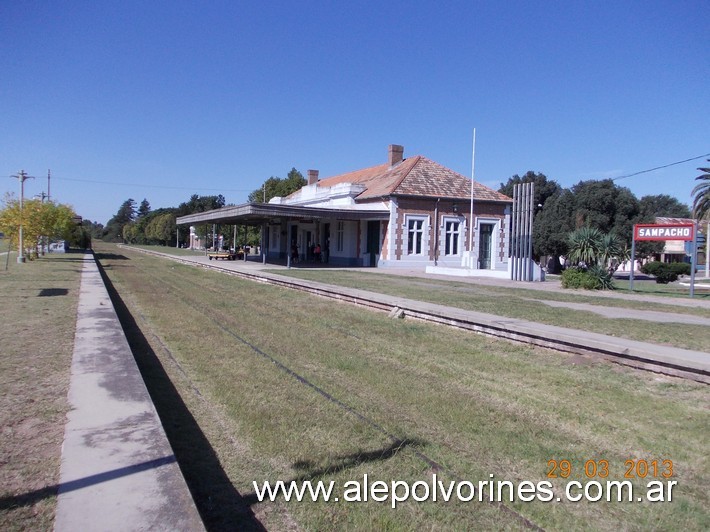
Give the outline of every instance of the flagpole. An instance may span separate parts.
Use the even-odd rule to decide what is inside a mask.
[[[475,171],[475,154],[476,134],[476,130],[474,127],[473,132],[472,163],[470,199],[470,216],[469,239],[469,268],[473,270],[473,262],[474,258],[473,251],[473,242],[474,220],[473,212]]]

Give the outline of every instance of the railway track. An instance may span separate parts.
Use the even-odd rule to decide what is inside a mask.
[[[636,368],[710,384],[710,354],[569,329],[427,303],[370,292],[291,278],[267,272],[241,269],[232,265],[211,264],[184,257],[128,246],[120,246],[130,250],[152,255],[189,265],[212,270],[260,283],[265,283],[301,291],[390,313],[391,316],[412,318],[441,324],[515,342],[530,344],[559,351],[593,357]]]

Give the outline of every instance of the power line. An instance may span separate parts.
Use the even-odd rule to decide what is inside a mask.
[[[251,191],[251,189],[226,189],[220,188],[190,187],[163,185],[156,185],[132,183],[109,182],[103,181],[88,180],[72,178],[58,177],[54,176],[54,179],[69,181],[92,183],[121,186],[128,186],[149,188],[183,190],[194,190],[196,189],[206,191],[238,192]]]
[[[118,186],[126,186],[161,189],[186,190],[195,190],[221,192],[251,192],[253,189],[230,189],[218,188],[192,187],[175,186],[165,185],[153,185],[142,183],[128,183],[104,181],[71,178],[54,176],[54,179],[68,181]],[[615,181],[666,168],[710,156],[710,152],[709,153],[671,163],[613,178],[612,181]],[[17,177],[15,176],[7,176],[10,177]]]
[[[683,160],[660,166],[626,175],[621,176],[611,179],[614,181],[646,173],[676,165],[695,160],[710,156],[710,152],[706,154],[702,155]]]
[[[187,190],[193,191],[197,190],[204,191],[227,192],[251,192],[253,189],[226,189],[222,188],[188,187],[164,185],[153,185],[142,183],[129,183],[119,182],[103,181],[82,179],[62,177],[58,177],[55,175],[51,177],[56,180],[60,180],[77,182],[90,183],[104,185],[125,186],[162,189]]]

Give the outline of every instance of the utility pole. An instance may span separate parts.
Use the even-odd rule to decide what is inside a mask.
[[[48,201],[51,201],[50,196],[50,186],[51,170],[48,169],[47,182],[48,182],[47,198]]]
[[[24,181],[31,178],[35,178],[32,176],[28,176],[24,170],[20,170],[20,172],[16,175],[10,176],[18,179],[20,183],[20,215],[19,238],[19,243],[17,263],[24,263],[25,261],[23,245],[23,214],[24,192]]]

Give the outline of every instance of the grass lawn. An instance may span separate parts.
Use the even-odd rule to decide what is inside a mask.
[[[563,292],[543,291],[518,287],[513,288],[420,277],[408,277],[390,274],[322,269],[294,269],[287,270],[273,270],[273,273],[336,285],[357,288],[476,311],[643,341],[702,351],[710,351],[710,328],[706,325],[695,325],[679,323],[662,323],[630,318],[618,318],[610,319],[590,311],[565,308],[554,308],[544,305],[545,300],[585,303],[592,305],[643,310],[651,310],[710,318],[710,309],[674,305],[671,298],[664,304],[604,297],[581,291]]]
[[[592,311],[548,307],[543,301],[582,303],[602,307],[626,308],[646,311],[650,310],[680,315],[690,315],[710,319],[710,309],[675,304],[672,294],[678,295],[678,287],[669,287],[649,281],[635,284],[662,288],[648,288],[647,295],[667,295],[667,303],[662,303],[606,297],[596,292],[580,291],[543,291],[523,287],[507,287],[428,277],[401,276],[393,272],[356,271],[352,270],[295,268],[287,270],[275,268],[272,273],[296,278],[361,289],[482,312],[643,341],[700,351],[710,351],[710,329],[705,325],[678,323],[678,318],[668,324],[638,319],[613,317],[609,318]],[[201,256],[201,252],[156,246],[139,246],[143,248],[170,254]],[[700,300],[709,298],[710,294],[699,293],[696,297]],[[687,300],[687,288],[685,294],[681,292],[680,297]]]
[[[80,277],[80,254],[52,254],[34,261],[17,264],[16,255],[12,256],[5,271],[4,256],[0,273],[0,379],[0,530],[51,530],[53,526],[62,443],[68,407],[67,396],[74,337]]]
[[[8,238],[0,239],[0,271],[4,272],[5,270],[10,268],[9,261],[16,261],[17,256],[10,248],[10,242]]]
[[[129,339],[140,365],[153,368],[147,379],[163,419],[208,528],[234,528],[244,524],[233,508],[246,505],[268,529],[521,529],[521,516],[545,529],[672,529],[705,530],[710,528],[709,474],[707,428],[710,424],[710,397],[704,385],[511,343],[425,323],[389,319],[386,315],[299,292],[247,281],[98,243],[97,253],[129,325]],[[505,502],[506,510],[485,502],[405,502],[392,511],[388,503],[257,502],[252,481],[333,480],[338,487],[351,480],[430,481],[434,473],[444,482],[502,480],[514,482],[547,480],[551,460],[569,460],[573,468],[569,479],[553,478],[554,495],[564,497],[563,488],[568,480],[624,480],[627,460],[673,460],[673,502]],[[609,477],[586,479],[583,468],[587,460],[608,460]],[[200,431],[184,431],[191,423],[175,417],[172,401],[184,407]],[[163,388],[175,388],[166,401],[154,383],[160,373]],[[636,497],[651,478],[632,478]],[[236,492],[221,489],[225,477]],[[217,460],[206,465],[205,456],[215,455]]]
[[[674,297],[689,298],[689,286],[680,285],[679,282],[690,283],[690,276],[684,276],[677,282],[666,284],[659,284],[652,280],[634,280],[634,291],[630,290],[630,282],[627,280],[616,280],[615,283],[620,293],[638,293],[642,294],[666,297]],[[694,297],[701,300],[706,300],[710,299],[710,291],[702,288],[710,283],[702,273],[697,273],[695,281],[695,290]]]

